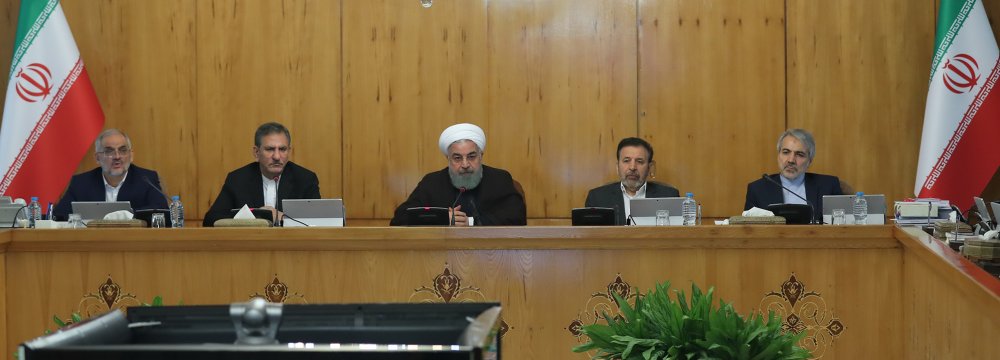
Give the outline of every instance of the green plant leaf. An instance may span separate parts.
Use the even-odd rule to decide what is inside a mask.
[[[65,327],[67,324],[56,315],[53,315],[53,320],[56,325],[60,328]]]

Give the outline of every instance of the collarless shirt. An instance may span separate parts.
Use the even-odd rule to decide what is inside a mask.
[[[119,182],[117,186],[113,186],[109,184],[105,176],[102,173],[102,179],[104,183],[105,189],[105,202],[113,202],[117,201],[117,197],[119,192],[127,177],[128,172],[126,171],[120,182]]]
[[[276,204],[277,190],[280,180],[280,175],[272,179],[267,178],[263,174],[261,175],[263,182],[264,205],[274,207],[276,208]]]
[[[645,198],[646,194],[646,187],[647,183],[644,183],[636,192],[635,196],[629,196],[623,183],[620,185],[623,196],[625,218],[628,219],[630,215],[630,199],[641,199]]]
[[[794,204],[807,204],[807,202],[803,200],[806,196],[805,186],[804,184],[805,174],[801,174],[798,178],[791,180],[786,179],[785,177],[779,175],[782,185],[786,188],[793,191],[791,192],[787,190],[782,189],[783,197],[785,203]],[[792,192],[801,196],[800,198],[792,194]]]

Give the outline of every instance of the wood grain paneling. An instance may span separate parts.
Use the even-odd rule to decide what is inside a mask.
[[[935,7],[931,1],[827,2],[792,0],[788,2],[788,127],[799,127],[811,130],[817,141],[817,156],[810,170],[840,176],[857,190],[869,193],[884,193],[890,200],[912,196],[934,36]]]
[[[196,142],[197,130],[195,80],[195,0],[145,2],[141,1],[117,0],[98,2],[77,0],[61,2],[106,118],[105,128],[119,128],[129,134],[134,147],[133,164],[158,171],[164,191],[171,195],[179,194],[183,199],[194,198],[198,177]],[[91,148],[77,171],[87,171],[98,166]]]
[[[6,70],[10,69],[11,64],[17,24],[20,6],[20,2],[15,0],[9,0],[5,1],[0,1],[0,35],[0,65],[0,69]],[[0,82],[5,94],[9,79],[5,76],[0,78]],[[6,95],[0,98],[0,104],[4,104],[6,99]]]
[[[1000,286],[996,278],[962,258],[942,242],[916,229],[896,229],[897,237],[904,239],[902,293],[907,305],[902,308],[903,336],[905,341],[904,358],[993,358],[1000,350],[1000,343],[980,340],[995,338],[1000,334]],[[909,236],[901,236],[897,233],[904,233]]]
[[[212,304],[242,301],[261,292],[276,277],[288,286],[288,303],[321,303],[443,301],[432,292],[418,292],[446,269],[460,279],[455,300],[502,301],[505,321],[511,328],[503,339],[505,357],[524,359],[586,359],[586,355],[569,352],[578,341],[567,328],[574,319],[591,319],[595,293],[606,293],[618,275],[633,291],[645,292],[657,282],[671,279],[674,289],[688,290],[692,281],[704,289],[715,285],[717,298],[725,299],[743,313],[759,309],[767,293],[780,291],[792,273],[814,297],[804,298],[792,308],[808,324],[838,318],[848,329],[827,347],[823,359],[866,358],[902,358],[901,281],[902,251],[892,227],[734,226],[679,228],[668,231],[652,227],[457,229],[410,228],[286,229],[286,240],[275,241],[271,230],[239,229],[121,230],[116,237],[107,236],[113,229],[13,231],[7,253],[6,288],[14,289],[7,298],[8,324],[13,324],[6,339],[8,347],[52,327],[51,315],[65,316],[81,308],[81,297],[96,293],[109,276],[127,293],[146,303],[157,294],[167,303]],[[980,292],[965,297],[984,297]]]
[[[227,173],[254,160],[252,151],[254,131],[260,124],[270,121],[280,122],[290,129],[293,149],[289,159],[316,172],[319,178],[321,195],[328,198],[342,197],[341,168],[340,67],[340,2],[319,0],[268,1],[264,0],[214,0],[197,2],[197,80],[198,108],[197,165],[198,183],[197,202],[192,204],[191,217],[201,217],[218,194]]]
[[[469,122],[483,125],[486,120],[486,1],[437,0],[431,8],[423,8],[418,1],[344,1],[343,36],[344,76],[343,82],[344,122],[344,195],[349,217],[390,218],[396,206],[405,200],[425,173],[442,169],[447,164],[437,142],[441,131],[451,124]],[[493,136],[488,132],[487,150],[493,150]]]
[[[622,137],[640,135],[657,148],[655,179],[695,193],[707,216],[729,216],[742,208],[746,183],[775,168],[773,143],[786,126],[812,129],[820,145],[813,171],[838,175],[859,190],[899,198],[911,195],[938,1],[903,1],[711,0],[707,1],[437,0],[427,9],[417,1],[255,0],[100,1],[65,0],[63,6],[111,126],[123,127],[134,138],[137,164],[159,170],[167,191],[187,198],[188,218],[200,218],[217,194],[227,172],[252,160],[250,139],[255,126],[273,119],[287,124],[293,132],[293,160],[319,173],[324,197],[345,197],[349,219],[386,219],[424,174],[446,166],[435,143],[442,128],[464,120],[482,125],[490,138],[485,163],[510,170],[526,190],[529,218],[566,218],[571,208],[581,205],[588,189],[615,179],[614,147]],[[8,65],[20,1],[0,1],[0,61]],[[983,1],[993,20],[1000,11],[998,0]],[[92,169],[94,161],[88,153],[78,169]]]
[[[656,180],[672,184],[684,192],[692,191],[703,206],[704,215],[711,217],[730,216],[743,210],[746,184],[757,179],[761,172],[775,172],[774,140],[784,128],[784,1],[776,0],[746,2],[734,0],[690,1],[639,1],[639,134],[651,142],[656,152]]]
[[[560,0],[556,1],[489,1],[490,119],[485,128],[490,141],[484,162],[508,169],[524,187],[529,217],[569,217],[572,208],[582,206],[589,190],[615,179],[615,150],[621,137],[636,136],[636,10],[634,1]]]

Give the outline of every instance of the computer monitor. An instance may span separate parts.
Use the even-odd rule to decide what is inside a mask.
[[[786,224],[811,224],[813,219],[813,208],[806,204],[794,204],[781,203],[777,204],[772,204],[767,206],[766,210],[771,211],[776,216],[780,216],[786,218]]]
[[[587,208],[575,208],[571,210],[571,220],[573,226],[612,226],[617,225],[617,215],[614,208],[594,207]]]
[[[658,210],[667,210],[669,213],[668,225],[683,225],[683,217],[682,213],[683,201],[687,198],[683,197],[670,197],[666,198],[652,198],[630,199],[630,214],[634,225],[656,225],[656,214]]]
[[[279,306],[277,313],[268,312],[265,317],[277,323],[277,329],[273,334],[277,342],[263,345],[242,345],[236,342],[238,327],[244,329],[237,319],[251,319],[233,315],[233,307],[225,305],[191,306],[136,307],[128,309],[127,322],[118,311],[80,324],[77,328],[67,329],[24,343],[21,347],[21,360],[136,358],[156,358],[283,359],[483,359],[484,353],[495,353],[499,359],[500,308],[498,303],[402,303],[398,304],[331,304],[325,305],[273,304]]]
[[[282,210],[285,216],[283,223],[284,227],[322,226],[331,227],[344,227],[345,207],[342,199],[282,199]]]
[[[407,223],[410,226],[449,226],[452,222],[451,216],[448,208],[436,207],[414,207],[406,209]]]

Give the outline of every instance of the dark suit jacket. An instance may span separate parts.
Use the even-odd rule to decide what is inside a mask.
[[[406,209],[413,207],[451,207],[453,203],[461,204],[461,211],[475,218],[474,225],[493,226],[526,225],[526,207],[523,196],[515,189],[512,177],[508,171],[483,165],[483,179],[476,188],[468,191],[459,198],[459,191],[451,183],[447,168],[427,174],[418,184],[406,201],[398,206],[390,225],[395,226],[408,224]]]
[[[154,209],[168,209],[167,200],[161,192],[161,188],[157,172],[139,167],[131,163],[126,178],[122,184],[117,197],[117,201],[129,201],[133,210]],[[73,176],[65,193],[53,210],[55,220],[65,221],[72,210],[71,203],[75,201],[105,201],[105,187],[101,168],[99,167]],[[149,183],[156,185],[155,190]]]
[[[614,182],[590,190],[585,202],[585,207],[598,207],[615,208],[617,215],[617,224],[622,225],[626,225],[624,206],[624,200],[621,188],[621,182]],[[679,197],[680,193],[677,189],[669,185],[650,181],[647,181],[645,198]]]
[[[229,173],[217,198],[206,214],[202,225],[206,227],[214,226],[214,221],[225,218],[232,218],[232,209],[247,205],[252,208],[264,207],[263,181],[258,162],[252,162]],[[321,199],[317,175],[313,172],[294,163],[289,161],[282,172],[277,191],[276,208],[282,210],[282,199]]]
[[[805,180],[806,198],[809,204],[814,206],[814,218],[818,219],[822,219],[822,197],[825,195],[841,195],[843,194],[838,177],[828,175],[809,173],[805,173]],[[782,188],[776,184],[767,181],[762,178],[748,184],[744,211],[753,207],[764,208],[771,204],[784,203],[783,192]],[[767,176],[776,182],[781,183],[780,174],[772,174]]]

